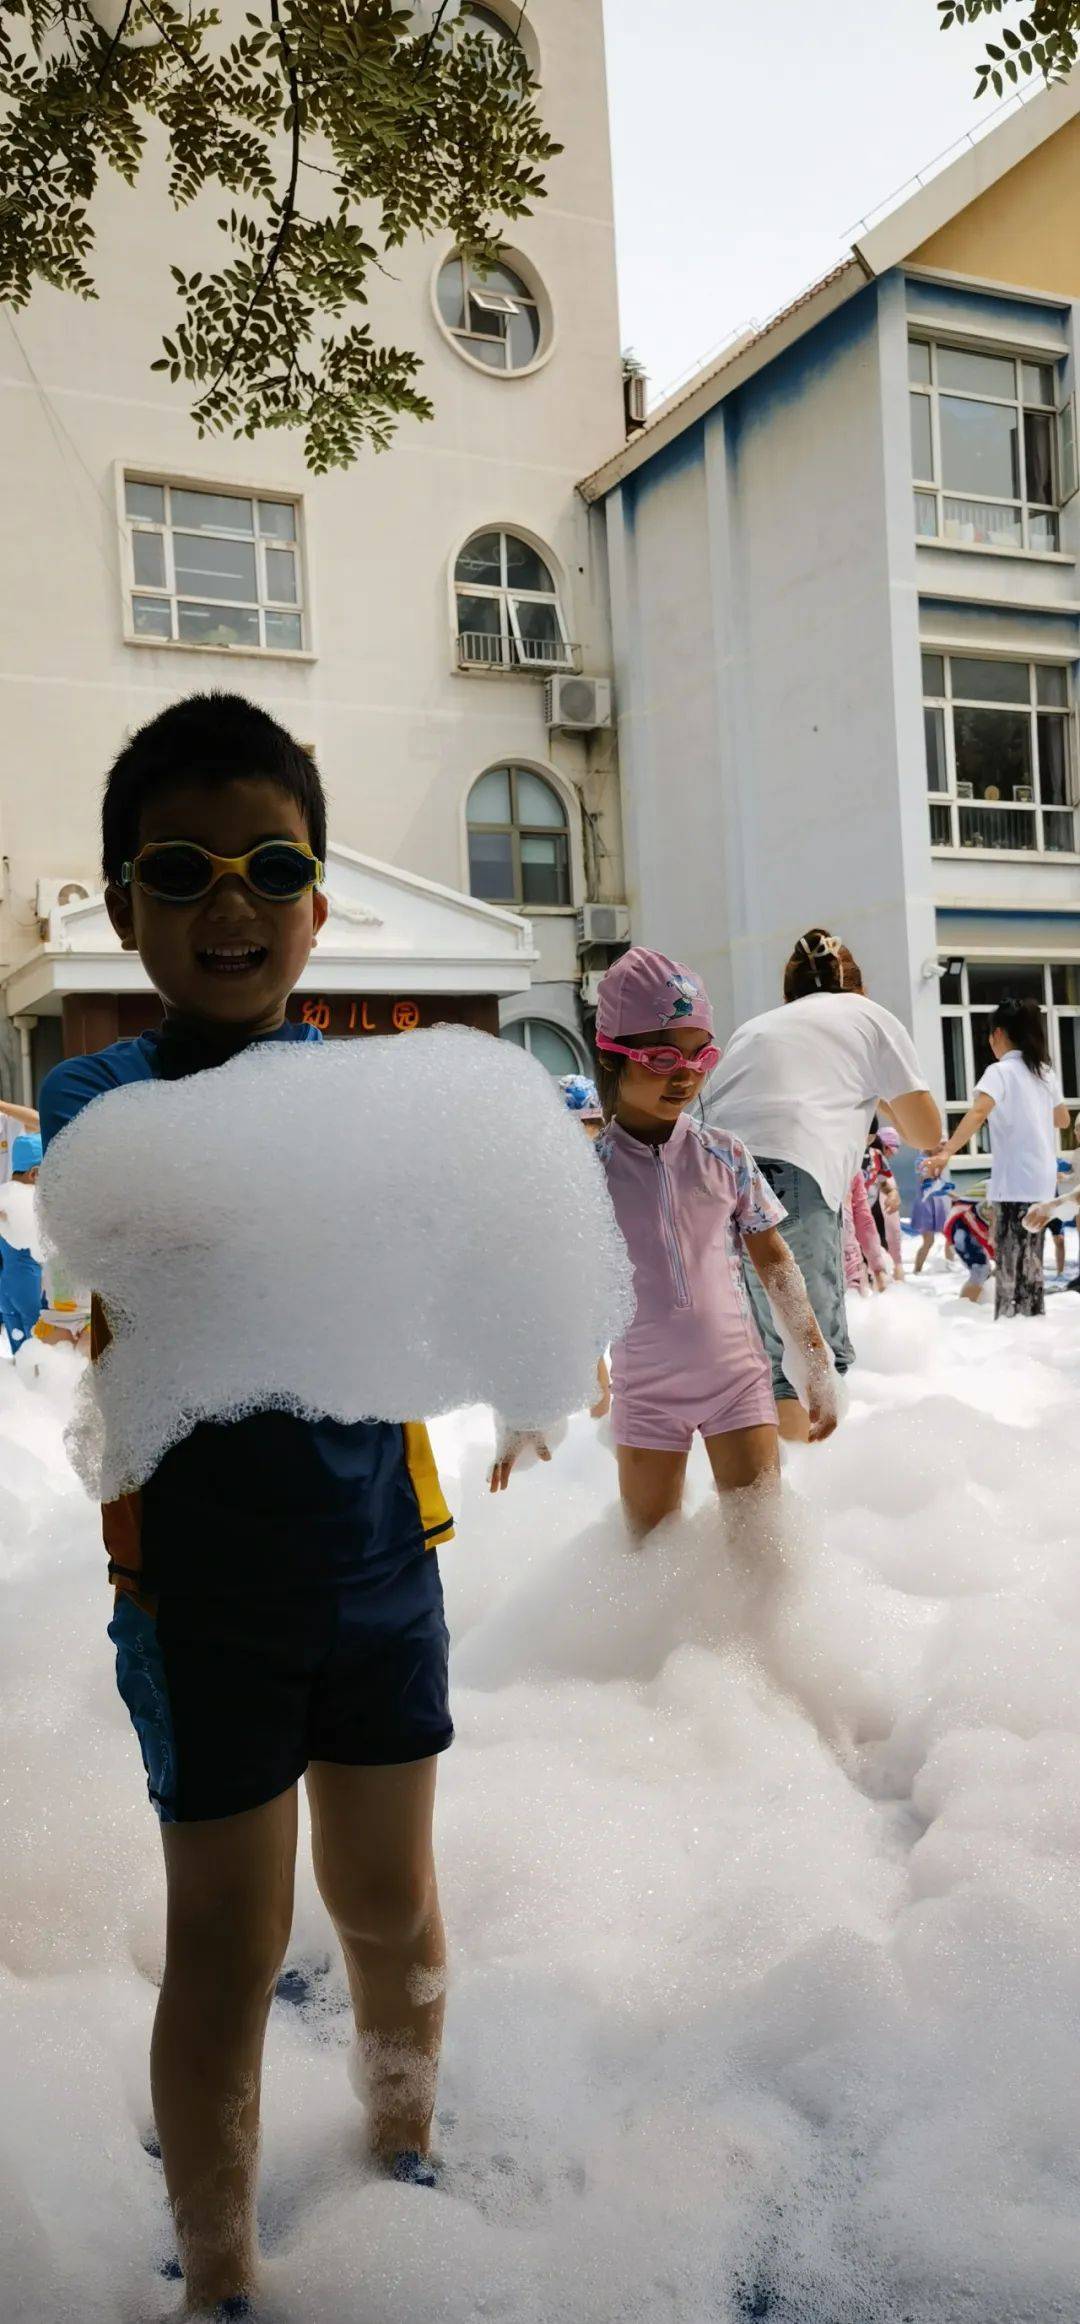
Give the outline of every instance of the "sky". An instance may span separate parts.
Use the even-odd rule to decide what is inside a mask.
[[[773,313],[847,252],[858,220],[985,119],[997,100],[974,101],[975,63],[985,50],[986,22],[941,34],[934,0],[833,0],[816,8],[796,0],[605,0],[623,346],[632,346],[647,366],[653,401],[737,332]]]

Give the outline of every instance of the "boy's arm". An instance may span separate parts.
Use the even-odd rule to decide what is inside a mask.
[[[746,1249],[765,1290],[776,1323],[805,1361],[806,1371],[806,1402],[810,1414],[810,1441],[822,1441],[833,1433],[840,1418],[834,1376],[827,1348],[812,1310],[801,1273],[782,1235],[774,1227],[764,1232],[744,1234]]]
[[[17,1104],[9,1100],[0,1099],[0,1113],[13,1119],[24,1129],[36,1132],[40,1127],[40,1116],[34,1108]]]

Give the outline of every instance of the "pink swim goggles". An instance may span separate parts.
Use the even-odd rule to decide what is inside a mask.
[[[721,1060],[722,1050],[713,1043],[709,1043],[692,1058],[673,1046],[660,1046],[649,1049],[627,1047],[597,1034],[596,1047],[601,1053],[617,1055],[642,1065],[650,1072],[663,1078],[684,1067],[697,1075],[712,1071]]]

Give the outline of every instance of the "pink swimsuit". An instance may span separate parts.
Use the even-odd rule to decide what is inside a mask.
[[[617,1218],[633,1262],[637,1309],[628,1333],[612,1350],[613,1419],[616,1443],[634,1448],[688,1451],[696,1429],[706,1437],[777,1422],[770,1370],[743,1278],[741,1234],[768,1231],[786,1216],[744,1145],[721,1130],[703,1129],[683,1113],[665,1144],[647,1145],[612,1122],[597,1145]]]

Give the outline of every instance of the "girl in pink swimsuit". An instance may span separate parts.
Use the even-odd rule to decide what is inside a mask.
[[[607,1126],[597,1150],[634,1268],[637,1309],[631,1328],[612,1351],[613,1418],[623,1505],[632,1529],[641,1536],[679,1509],[692,1436],[701,1431],[718,1488],[725,1491],[779,1475],[778,1436],[771,1373],[742,1276],[745,1250],[762,1281],[778,1321],[808,1359],[811,1436],[825,1438],[836,1425],[835,1391],[825,1348],[796,1265],[776,1226],[785,1214],[745,1147],[722,1131],[702,1128],[685,1112],[720,1056],[713,1042],[711,1005],[699,978],[665,956],[636,946],[609,970],[600,984],[596,1033],[600,1090]]]

